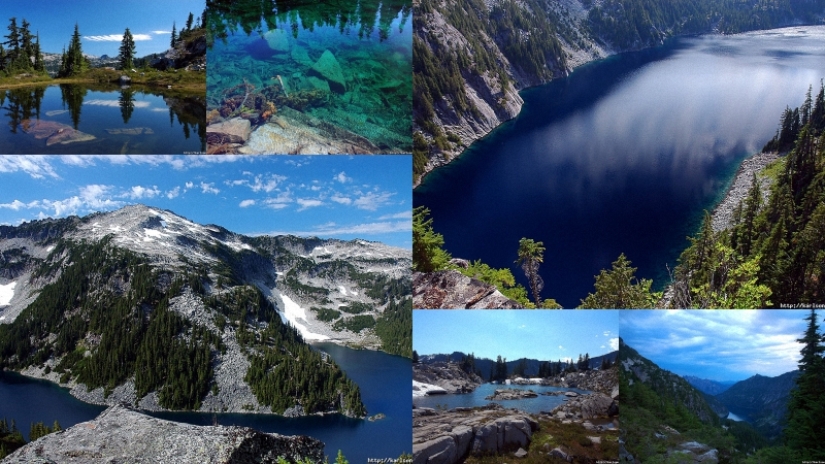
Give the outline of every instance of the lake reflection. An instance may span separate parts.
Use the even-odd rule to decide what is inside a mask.
[[[200,152],[205,148],[205,102],[203,97],[183,94],[162,94],[155,90],[137,87],[119,87],[109,84],[62,84],[0,90],[0,117],[7,129],[0,131],[0,152],[10,154],[161,154]]]
[[[637,276],[654,279],[657,287],[662,288],[681,251],[688,245],[686,238],[698,229],[704,209],[712,209],[722,196],[742,159],[760,149],[775,133],[783,108],[800,105],[810,84],[817,88],[825,73],[825,27],[798,27],[774,31],[728,36],[681,38],[655,49],[612,57],[579,69],[569,77],[523,92],[525,104],[519,117],[472,146],[459,160],[428,175],[414,194],[415,206],[426,205],[432,212],[435,230],[445,236],[445,247],[456,257],[481,260],[494,267],[507,267],[526,286],[523,272],[514,264],[520,238],[527,237],[544,242],[546,250],[540,271],[545,283],[543,298],[554,298],[566,307],[574,307],[593,289],[594,277],[624,253],[638,269]]]

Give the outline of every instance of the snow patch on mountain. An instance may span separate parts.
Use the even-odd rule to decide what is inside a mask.
[[[298,322],[298,318],[307,322],[306,311],[297,303],[282,293],[278,292],[283,304],[282,311],[278,311],[284,323],[289,323],[299,331],[305,341],[313,340],[317,341],[330,340],[328,336],[311,332],[308,327]]]
[[[5,285],[0,285],[0,306],[5,306],[9,305],[14,295],[14,290],[18,282],[12,282]]]

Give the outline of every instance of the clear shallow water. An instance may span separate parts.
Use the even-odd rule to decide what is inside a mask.
[[[447,408],[484,406],[493,402],[497,403],[506,408],[515,408],[536,415],[542,411],[550,411],[564,402],[565,396],[544,396],[540,393],[559,391],[572,391],[583,394],[591,393],[589,391],[572,388],[565,388],[535,385],[499,385],[487,383],[481,385],[471,393],[439,395],[420,397],[413,397],[413,403],[418,407],[438,408],[445,405]],[[540,395],[535,398],[529,398],[518,400],[496,401],[486,400],[485,397],[492,395],[496,389],[510,389],[531,390]]]
[[[0,90],[0,153],[15,154],[179,154],[202,152],[205,147],[205,102],[203,97],[167,95],[134,87],[126,89],[111,85],[62,84],[56,85]]]
[[[308,417],[289,419],[278,416],[244,414],[152,413],[156,417],[199,425],[212,425],[214,419],[221,425],[232,425],[250,427],[263,431],[288,435],[303,434],[319,439],[325,443],[325,452],[333,462],[339,448],[351,463],[366,463],[368,458],[396,458],[403,452],[411,453],[411,438],[412,434],[410,388],[412,381],[412,367],[409,359],[372,351],[358,351],[326,343],[313,345],[327,352],[358,385],[369,415],[383,413],[387,418],[373,422],[349,418],[338,415]],[[28,379],[15,374],[0,374],[0,417],[15,418],[20,429],[27,435],[30,422],[42,421],[50,426],[56,418],[64,428],[96,417],[104,408],[86,404],[72,397],[66,390],[48,382]]]
[[[215,9],[209,20],[218,23],[218,30],[213,32],[214,40],[207,54],[210,65],[207,81],[208,105],[211,123],[240,116],[250,120],[254,129],[270,122],[286,130],[292,125],[329,136],[337,131],[347,131],[364,138],[373,145],[372,153],[407,153],[411,152],[412,66],[411,4],[404,0],[345,0],[337,2],[276,1],[275,10],[258,12],[226,6]],[[285,118],[279,125],[271,121],[273,116]],[[210,145],[219,145],[218,140],[210,141]]]
[[[722,197],[742,160],[762,147],[775,133],[783,108],[800,105],[810,84],[817,90],[825,72],[825,27],[799,27],[731,36],[707,36],[677,39],[655,49],[621,55],[579,68],[567,78],[522,92],[525,104],[519,116],[476,143],[455,162],[430,174],[414,193],[414,204],[430,208],[436,231],[444,235],[446,248],[456,257],[481,260],[494,267],[509,267],[520,282],[527,286],[523,271],[515,265],[519,239],[526,236],[543,242],[546,250],[540,271],[545,283],[543,298],[554,298],[566,307],[574,307],[593,289],[594,277],[624,253],[638,269],[637,277],[652,278],[659,289],[668,281],[667,267],[673,268],[681,251],[690,243],[685,239],[699,228],[704,208],[711,210]]]

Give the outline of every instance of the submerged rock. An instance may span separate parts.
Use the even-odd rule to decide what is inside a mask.
[[[277,30],[272,30],[263,35],[271,49],[277,52],[289,52],[290,48],[289,41],[287,35],[285,31],[281,29],[275,29]]]
[[[68,125],[53,121],[39,120],[32,120],[26,119],[21,122],[21,126],[24,132],[32,135],[37,139],[46,139],[46,145],[49,146],[59,143],[64,144],[94,140],[95,136],[79,131]]]
[[[276,463],[280,456],[291,462],[308,459],[314,462],[322,462],[324,457],[322,441],[306,436],[287,436],[260,432],[246,427],[198,426],[174,422],[151,417],[119,404],[106,410],[94,420],[78,424],[63,431],[47,435],[19,449],[6,458],[5,463],[56,462],[70,462],[78,464],[97,464],[119,462],[142,463],[215,463],[238,464],[255,462],[260,463]]]
[[[338,61],[333,54],[333,53],[326,49],[319,59],[312,65],[312,69],[318,73],[323,77],[332,83],[338,84],[340,88],[336,90],[343,94],[346,87],[346,82],[344,78],[342,69]]]
[[[207,136],[211,135],[220,137],[223,143],[243,143],[247,141],[250,135],[251,129],[250,121],[242,118],[235,118],[219,123],[210,125],[206,128]]]

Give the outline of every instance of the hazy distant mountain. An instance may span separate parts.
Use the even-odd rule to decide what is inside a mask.
[[[736,382],[734,381],[720,382],[712,380],[700,378],[695,376],[685,375],[684,378],[686,380],[693,386],[704,393],[711,395],[718,395],[726,390]]]
[[[768,438],[774,438],[780,434],[791,390],[795,387],[795,380],[801,373],[797,370],[774,377],[768,377],[757,374],[750,378],[736,383],[726,391],[715,397],[737,414],[752,422],[755,427]]]

